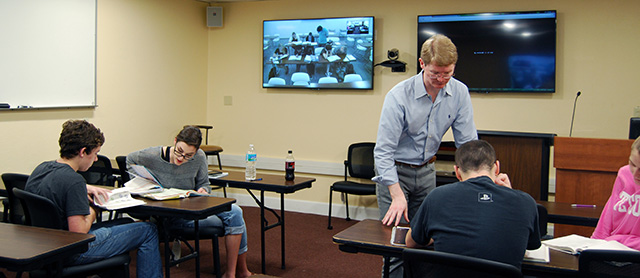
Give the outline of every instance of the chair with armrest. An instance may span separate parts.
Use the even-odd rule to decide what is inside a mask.
[[[82,172],[77,172],[84,177],[87,183],[87,184],[96,185],[115,186],[116,177],[115,178],[111,162],[109,158],[103,155],[98,155],[98,160],[94,162],[92,166],[86,171]]]
[[[521,270],[512,265],[500,262],[479,258],[449,253],[432,250],[405,248],[402,253],[403,264],[405,277],[428,277],[425,272],[436,273],[441,275],[433,277],[500,277],[511,278],[522,277]]]
[[[24,189],[29,176],[25,174],[11,173],[5,173],[1,176],[6,189],[9,202],[8,209],[8,222],[15,224],[25,224],[25,214],[22,205],[18,199],[14,196],[12,189],[17,188]]]
[[[579,256],[579,276],[582,277],[614,278],[631,277],[640,277],[640,252],[636,251],[608,250],[596,250],[593,249],[582,251]]]
[[[15,187],[12,191],[20,201],[24,208],[27,224],[33,226],[54,229],[62,229],[63,225],[60,219],[59,213],[54,203],[50,200],[44,197]],[[107,273],[116,277],[129,277],[129,269],[130,257],[128,252],[99,261],[81,265],[63,266],[61,276],[64,277],[84,277],[94,274],[102,274]],[[30,272],[30,277],[34,278],[39,277],[50,277],[51,273],[43,269]],[[120,220],[119,223],[124,223],[124,220]]]
[[[349,221],[348,194],[361,195],[375,195],[376,187],[375,183],[363,183],[348,180],[348,176],[355,178],[357,178],[369,180],[375,176],[374,167],[373,150],[376,144],[372,142],[362,142],[351,144],[348,149],[347,160],[344,161],[345,168],[344,177],[344,181],[335,182],[330,188],[330,193],[328,223],[328,229],[332,229],[331,220],[332,199],[333,191],[341,192],[344,196],[346,211],[346,220]]]

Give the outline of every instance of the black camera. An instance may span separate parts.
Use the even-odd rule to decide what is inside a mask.
[[[390,50],[389,49],[387,55],[390,60],[397,60],[399,56],[399,50],[394,48]]]

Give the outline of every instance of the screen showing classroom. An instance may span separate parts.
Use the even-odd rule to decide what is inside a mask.
[[[443,34],[450,38],[456,46],[459,56],[455,71],[455,78],[465,83],[471,92],[521,92],[550,93],[555,92],[556,80],[556,11],[528,11],[521,12],[428,15],[418,16],[418,58],[423,42],[435,34]]]
[[[373,90],[373,66],[374,16],[365,17],[322,18],[308,19],[272,20],[263,20],[263,88],[347,89],[364,90]]]

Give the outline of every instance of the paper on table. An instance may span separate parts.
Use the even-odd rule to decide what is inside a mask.
[[[524,261],[537,262],[549,263],[550,261],[549,248],[546,244],[541,244],[540,248],[533,250],[526,250],[525,253],[524,257]]]

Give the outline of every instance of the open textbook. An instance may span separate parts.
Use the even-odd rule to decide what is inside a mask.
[[[101,208],[109,210],[116,210],[128,207],[136,206],[141,205],[146,203],[141,200],[134,199],[127,188],[117,188],[108,193],[108,200],[99,194],[94,201],[95,205]]]
[[[616,241],[607,241],[600,239],[594,239],[574,234],[569,235],[552,239],[543,241],[542,243],[552,249],[564,252],[575,255],[580,253],[582,251],[589,249],[618,250],[633,251],[638,251],[628,247]]]
[[[129,181],[125,183],[124,187],[128,189],[134,195],[140,195],[150,193],[159,192],[163,189],[159,182],[147,168],[141,165],[134,165],[130,165],[132,170],[128,173],[134,177]]]
[[[164,188],[162,191],[158,192],[142,194],[143,197],[155,200],[164,200],[177,199],[186,198],[192,196],[210,196],[207,194],[202,194],[197,192],[193,190],[188,190],[173,188]]]

